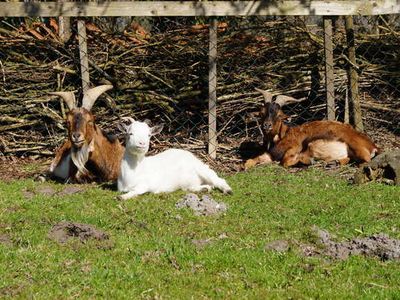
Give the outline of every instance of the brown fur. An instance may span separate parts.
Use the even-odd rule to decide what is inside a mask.
[[[102,181],[114,181],[118,178],[120,167],[120,162],[124,152],[124,148],[121,144],[118,139],[112,140],[105,136],[95,123],[95,118],[92,113],[84,108],[75,108],[68,112],[66,119],[69,139],[57,150],[56,155],[53,161],[52,165],[56,166],[72,151],[78,151],[83,148],[83,145],[90,145],[90,151],[88,160],[85,165],[88,172],[79,172],[71,159],[70,164],[70,179],[80,182],[85,181],[90,181],[94,179]],[[79,141],[84,140],[83,144],[73,142],[77,140]]]
[[[366,135],[355,130],[351,125],[333,121],[312,121],[299,126],[289,128],[285,130],[286,134],[275,145],[271,150],[271,154],[274,159],[279,161],[286,167],[294,165],[298,163],[300,153],[306,151],[309,143],[313,141],[321,139],[339,141],[344,143],[348,146],[349,152],[349,158],[359,163],[365,162],[369,162],[374,155],[379,152],[378,147]]]
[[[372,142],[368,136],[355,130],[351,125],[333,121],[312,121],[299,126],[290,127],[284,123],[289,119],[283,112],[280,105],[276,103],[266,101],[261,110],[261,121],[264,138],[264,148],[269,151],[273,159],[280,162],[283,166],[287,167],[295,165],[300,162],[307,165],[311,163],[314,158],[327,161],[338,160],[342,164],[348,163],[351,159],[359,163],[370,161],[373,156],[380,152],[377,146]],[[344,143],[347,147],[348,157],[343,157],[342,152],[338,152],[338,147],[344,147],[339,144],[334,145],[334,141]],[[245,167],[253,166],[259,162],[263,164],[263,158],[259,157],[245,163]]]

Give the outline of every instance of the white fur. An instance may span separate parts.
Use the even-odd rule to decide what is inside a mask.
[[[120,174],[118,180],[118,191],[127,192],[119,197],[124,200],[146,193],[154,193],[171,192],[180,189],[192,191],[210,190],[215,187],[226,193],[232,193],[231,189],[224,179],[220,178],[215,172],[191,153],[187,151],[178,149],[170,149],[156,155],[147,157],[145,155],[148,151],[151,136],[161,131],[160,127],[156,127],[150,128],[146,123],[133,121],[131,125],[126,128],[127,134],[126,149],[121,164]]]
[[[50,171],[55,177],[60,178],[64,180],[68,179],[68,178],[70,174],[70,162],[71,156],[69,153],[58,165],[54,162],[53,161],[50,167]]]

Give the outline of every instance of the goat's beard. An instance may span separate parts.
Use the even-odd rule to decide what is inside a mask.
[[[92,142],[88,144],[84,143],[80,148],[72,147],[71,152],[71,158],[75,166],[77,167],[78,171],[76,175],[77,179],[78,178],[83,175],[87,175],[90,173],[89,172],[85,166],[85,165],[89,159],[90,152],[92,151],[91,147],[92,143]]]

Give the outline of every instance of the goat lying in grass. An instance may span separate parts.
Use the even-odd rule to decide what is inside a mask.
[[[315,159],[319,159],[328,162],[333,161],[337,161],[341,164],[346,164],[351,160],[361,163],[370,161],[380,150],[368,136],[354,129],[351,125],[338,122],[325,120],[308,122],[297,126],[289,126],[284,123],[288,117],[282,111],[283,106],[290,103],[299,101],[291,97],[280,95],[274,100],[272,94],[263,90],[255,89],[263,94],[265,101],[261,113],[261,119],[262,129],[264,136],[264,143],[267,153],[246,162],[245,169],[257,164],[271,162],[271,158],[286,167],[292,166],[301,163],[308,166]]]
[[[83,94],[82,107],[77,107],[73,92],[54,92],[50,94],[60,96],[65,101],[69,109],[66,118],[66,123],[68,131],[68,139],[57,151],[54,159],[50,167],[51,174],[56,177],[66,181],[70,180],[80,182],[91,181],[94,179],[101,181],[114,181],[118,179],[120,163],[124,150],[124,148],[117,139],[112,139],[105,135],[102,131],[95,123],[95,117],[90,111],[94,103],[99,96],[106,91],[113,87],[110,85],[102,85],[97,87],[90,89]]]
[[[195,192],[203,190],[210,190],[215,187],[225,193],[233,192],[225,180],[217,176],[217,174],[191,153],[187,151],[178,149],[170,149],[156,155],[147,157],[145,156],[148,151],[151,137],[152,136],[161,132],[163,125],[151,127],[146,123],[135,121],[131,118],[124,118],[129,120],[131,124],[122,126],[126,134],[126,149],[121,164],[120,174],[118,180],[118,190],[127,193],[118,197],[122,200],[126,200],[145,193],[154,193],[171,192],[181,189]]]

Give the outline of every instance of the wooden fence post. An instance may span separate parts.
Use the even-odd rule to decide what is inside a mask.
[[[324,43],[325,65],[325,72],[326,94],[326,100],[327,120],[335,120],[335,104],[334,81],[334,71],[333,58],[332,27],[332,19],[329,17],[324,17],[323,21],[324,25]]]
[[[216,117],[217,112],[216,108],[217,108],[217,71],[217,21],[214,17],[209,24],[209,83],[208,120],[208,124],[209,128],[208,133],[208,153],[211,158],[215,159],[217,152],[217,115]]]
[[[360,101],[359,97],[358,78],[356,58],[355,51],[355,42],[353,22],[353,16],[345,16],[345,23],[348,53],[349,62],[347,71],[348,75],[349,94],[350,96],[349,107],[351,112],[350,117],[350,122],[356,129],[360,131],[364,131]]]
[[[71,35],[71,31],[70,18],[68,17],[59,17],[58,24],[59,22],[59,36],[62,42],[65,43],[69,39]]]
[[[87,38],[85,22],[84,20],[78,20],[78,35],[79,47],[80,59],[81,71],[82,85],[82,89],[84,92],[88,90],[90,81],[89,74],[88,52],[87,51]]]
[[[70,19],[69,17],[65,17],[62,16],[58,17],[59,32],[59,36],[62,42],[65,43],[70,38],[71,34],[71,26]],[[66,2],[66,0],[59,0],[57,1],[61,3]]]

